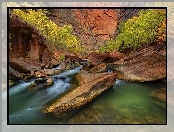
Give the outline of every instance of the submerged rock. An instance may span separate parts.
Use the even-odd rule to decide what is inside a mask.
[[[155,90],[150,93],[150,96],[154,98],[159,101],[164,102],[166,102],[166,88],[161,88],[156,90]]]
[[[37,83],[33,82],[35,83],[32,83],[26,88],[31,89],[38,89],[38,87]]]
[[[166,107],[167,107],[165,102],[162,102],[158,100],[153,100],[153,103],[158,106],[164,109],[166,109]]]
[[[35,80],[34,83],[39,84],[44,83],[49,79],[47,78],[39,78]]]
[[[48,107],[47,106],[47,111],[48,113],[52,113],[56,115],[59,115],[66,112],[77,109],[83,106],[88,103],[103,92],[115,84],[116,76],[116,74],[112,73],[101,73],[95,74],[87,73],[82,72],[80,76],[81,76],[81,79],[78,81],[82,81],[83,79],[83,85],[81,82],[81,85],[65,95],[59,99],[54,103]]]

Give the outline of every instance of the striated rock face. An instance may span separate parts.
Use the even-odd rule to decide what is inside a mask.
[[[23,22],[18,19],[14,17],[13,18],[12,20],[10,17],[9,22],[9,33],[10,37],[9,41],[10,45],[9,49],[10,51],[9,56],[10,54],[10,58],[16,58],[23,57],[30,58],[34,60],[40,60],[41,56],[40,56],[46,46],[42,44],[45,42],[41,36],[40,37],[36,30],[32,27]]]
[[[70,92],[66,94],[66,95],[59,99],[53,104],[47,108],[47,111],[48,113],[52,113],[56,115],[59,115],[66,112],[77,109],[83,106],[99,95],[104,91],[106,90],[115,84],[116,76],[114,73],[110,74],[103,73],[99,74],[85,74],[81,73],[81,79],[84,79],[84,83]],[[88,77],[85,77],[86,75],[91,77],[90,78],[89,80]]]
[[[105,63],[101,63],[101,64],[94,67],[90,69],[90,72],[95,73],[105,72],[107,68],[107,65]]]
[[[81,10],[75,9],[74,12],[77,20],[79,24],[79,28],[81,28],[83,32],[82,33],[80,39],[81,37],[81,40],[85,45],[86,46],[91,49],[95,49],[99,46],[102,46],[106,40],[109,40],[114,37],[116,30],[118,25],[117,12],[116,10],[108,9],[87,9]],[[90,44],[90,48],[89,46]]]
[[[152,81],[162,79],[166,77],[166,56],[164,55],[162,55],[152,49],[148,48],[147,48],[129,55],[128,57],[124,58],[124,60],[123,65],[118,68],[116,68],[116,73],[118,74],[117,78],[120,79],[131,81],[137,81],[141,82],[148,81]]]
[[[19,79],[23,78],[22,74],[15,70],[10,66],[9,67],[9,79],[16,80],[14,79]]]
[[[128,19],[138,14],[138,12],[142,9],[120,9],[118,10],[119,16],[119,23],[120,23],[127,20]]]
[[[89,50],[94,50],[101,46],[105,44],[105,41],[115,38],[118,32],[118,26],[121,22],[126,20],[130,18],[138,13],[138,9],[82,9],[50,9],[49,11],[51,15],[50,18],[52,20],[57,24],[62,26],[65,24],[71,24],[73,27],[73,33],[78,36],[79,39],[80,37],[81,44]],[[10,47],[10,57],[13,58],[25,57],[42,62],[42,63],[46,63],[50,64],[51,60],[55,58],[59,60],[60,51],[59,51],[52,53],[47,49],[45,44],[44,43],[45,39],[37,33],[36,29],[24,23],[17,18],[17,17],[12,19],[10,18],[9,26],[10,36],[10,41],[9,39]],[[58,55],[58,57],[55,56]]]
[[[14,69],[20,73],[30,73],[32,71],[41,69],[40,68],[40,63],[36,61],[32,61],[34,60],[27,58],[29,59],[25,58],[10,58],[9,63],[10,61],[10,66]]]
[[[88,57],[88,61],[93,65],[95,66],[100,64],[103,63],[113,63],[117,61],[117,62],[125,57],[126,56],[122,53],[118,52],[104,53],[97,53],[93,52],[91,53],[90,53]]]
[[[74,33],[79,37],[82,44],[84,46],[89,50],[97,49],[100,46],[104,45],[106,41],[115,38],[118,33],[118,26],[121,22],[125,21],[135,15],[139,12],[139,9],[54,9],[50,10],[51,14],[50,19],[54,21],[56,24],[60,25],[67,24],[67,23],[72,25],[74,30]]]
[[[52,64],[51,60],[55,58],[57,59],[60,56],[57,57],[57,52],[59,52],[55,50],[54,53],[48,49],[45,43],[45,39],[41,36],[39,35],[37,30],[36,30],[32,27],[24,23],[18,19],[14,18],[12,19],[10,19],[9,26],[9,32],[10,36],[9,43],[9,56],[11,60],[14,60],[21,57],[24,58],[25,58],[31,61],[41,62],[45,64],[50,65]],[[15,64],[17,62],[16,60]]]
[[[33,60],[41,61],[44,50],[45,48],[46,50],[46,46],[44,44],[43,40],[41,40],[41,38],[37,35],[34,33],[32,33],[29,45],[30,46],[29,49],[30,49],[28,55],[29,58]]]
[[[135,15],[139,12],[139,9],[50,9],[49,11],[51,15],[50,18],[52,20],[57,24],[59,25],[70,24],[73,26],[73,33],[79,37],[82,44],[84,46],[89,50],[97,49],[100,46],[104,45],[106,41],[116,37],[118,33],[118,26],[121,22],[125,21]],[[44,53],[46,47],[44,43],[44,38],[37,33],[36,29],[24,23],[17,18],[13,17],[13,19],[9,19],[10,36],[10,40],[9,41],[11,45],[10,57],[27,57],[32,58],[32,59],[41,61],[43,53]]]
[[[118,16],[117,10],[113,9],[57,9],[52,9],[54,10],[50,10],[50,11],[54,17],[50,17],[54,22],[60,25],[63,24],[68,23],[72,25],[75,33],[80,39],[81,43],[88,49],[91,50],[95,49],[99,46],[103,45],[106,40],[109,40],[114,37],[118,26],[118,20],[117,16]],[[58,18],[59,16],[59,20]]]
[[[108,57],[108,53],[97,53],[94,52],[90,53],[88,57],[88,61],[93,65],[95,66],[98,65],[103,62],[104,59]]]

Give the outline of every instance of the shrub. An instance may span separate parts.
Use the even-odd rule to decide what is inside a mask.
[[[45,38],[46,38],[47,42],[47,44],[52,43],[57,47],[60,48],[64,49],[64,48],[76,54],[80,54],[84,52],[84,49],[80,43],[79,38],[76,36],[72,34],[72,25],[68,25],[60,26],[57,25],[47,17],[47,10],[41,9],[34,10],[32,9],[13,9],[10,13],[12,18],[15,14],[15,16],[19,17],[19,19],[25,23],[29,24],[32,27],[37,30],[39,34]],[[48,44],[47,46],[49,46]]]
[[[60,55],[60,60],[65,60],[65,55],[63,54]]]
[[[166,18],[161,24],[160,22],[159,28],[157,30],[156,42],[159,44],[161,44],[165,42],[166,42]]]
[[[119,32],[120,32],[116,38],[117,39],[110,40],[103,46],[98,49],[101,52],[124,51],[122,50],[128,49],[135,50],[142,47],[144,45],[148,45],[157,40],[155,39],[157,35],[161,37],[162,35],[163,37],[162,39],[165,39],[165,31],[164,26],[166,15],[166,10],[162,9],[149,9],[147,10],[142,10],[140,11],[138,16],[134,16],[133,18],[129,19],[124,23],[122,23],[119,27]],[[157,30],[159,26],[159,24],[161,27],[161,31]],[[158,40],[161,40],[161,38],[158,37]],[[162,25],[160,25],[161,24],[162,22]]]

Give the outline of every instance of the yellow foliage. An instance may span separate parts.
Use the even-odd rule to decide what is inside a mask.
[[[11,16],[11,17],[16,16],[18,16],[23,22],[28,24],[37,30],[40,35],[46,38],[47,42],[50,43],[54,43],[58,48],[62,48],[66,49],[75,54],[82,54],[84,51],[85,50],[80,43],[80,41],[78,37],[72,34],[72,26],[70,25],[59,26],[49,19],[50,18],[46,16],[47,10],[41,9],[34,10],[32,9],[14,9],[10,12]],[[51,45],[46,45],[49,46]]]
[[[149,45],[154,42],[155,42],[156,36],[157,36],[159,42],[164,41],[165,41],[166,37],[165,33],[166,29],[165,21],[167,21],[163,19],[166,19],[166,10],[164,9],[149,9],[145,10],[141,10],[138,15],[131,18],[124,22],[119,25],[119,33],[116,38],[107,42],[106,45],[102,46],[98,49],[101,52],[107,52],[118,51],[122,51],[126,49],[137,50],[135,49],[141,48],[145,45]],[[158,25],[161,24],[160,26]]]
[[[163,44],[161,43],[166,42],[166,19],[161,23],[159,24],[159,28],[157,29],[156,42],[159,44]]]

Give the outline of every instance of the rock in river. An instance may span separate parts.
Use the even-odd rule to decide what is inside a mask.
[[[54,84],[54,82],[52,78],[41,78],[37,79],[32,83],[28,86],[28,89],[32,90],[31,89],[35,90],[39,90],[52,85]]]
[[[46,85],[49,86],[53,85],[54,83],[53,79],[52,78],[48,78],[46,82]]]
[[[88,73],[87,74],[82,72],[81,75],[82,76],[81,79],[84,79],[83,84],[71,91],[64,96],[59,99],[54,103],[48,107],[47,108],[47,113],[52,113],[56,115],[59,115],[66,112],[77,109],[83,106],[88,103],[103,92],[115,84],[116,76],[116,74],[112,73],[100,73],[96,74]],[[90,75],[90,78],[87,78],[89,77]],[[86,77],[87,75],[88,77]]]
[[[166,88],[159,88],[161,89],[157,89],[151,92],[150,95],[152,97],[159,101],[164,102],[166,102]]]
[[[140,50],[142,51],[135,52],[131,54],[126,58],[125,57],[123,65],[118,68],[114,69],[117,74],[117,78],[120,79],[131,81],[137,81],[142,82],[149,81],[153,81],[165,78],[166,76],[166,56],[164,55],[158,54],[160,53],[151,49],[145,48],[147,49]]]

